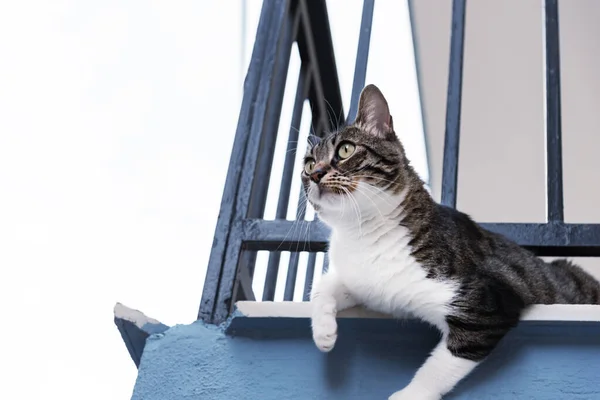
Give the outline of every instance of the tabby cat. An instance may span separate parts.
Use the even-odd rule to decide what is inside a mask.
[[[600,284],[583,270],[565,260],[545,262],[506,238],[481,228],[465,214],[435,203],[407,158],[403,146],[394,132],[392,119],[384,96],[376,86],[368,85],[361,93],[357,117],[354,123],[323,139],[311,140],[305,157],[302,180],[307,197],[320,217],[332,230],[329,251],[331,267],[311,292],[313,340],[319,349],[327,353],[334,347],[337,336],[336,312],[357,305],[395,316],[410,314],[437,327],[442,332],[442,339],[408,385],[390,396],[389,400],[439,400],[485,359],[507,332],[517,324],[525,307],[532,304],[599,304]]]

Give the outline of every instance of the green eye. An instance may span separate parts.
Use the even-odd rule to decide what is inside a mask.
[[[341,159],[345,159],[349,157],[354,153],[355,149],[355,145],[351,143],[347,142],[343,142],[338,149],[338,155]]]
[[[305,164],[304,169],[306,173],[306,174],[310,175],[313,171],[315,166],[315,161],[313,160],[308,160]]]

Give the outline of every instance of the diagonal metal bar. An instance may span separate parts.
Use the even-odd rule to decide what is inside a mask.
[[[326,1],[320,0],[299,0],[298,11],[302,13],[300,33],[298,37],[298,47],[302,61],[309,63],[312,69],[313,79],[308,98],[310,102],[313,114],[312,125],[318,127],[321,122],[330,129],[336,129],[337,125],[345,120],[339,83],[327,9]],[[320,136],[324,133],[318,129],[315,133]]]
[[[358,45],[351,99],[350,107],[348,113],[347,124],[351,124],[354,120],[357,114],[358,102],[361,90],[365,85],[366,75],[368,63],[374,8],[374,0],[364,0]]]
[[[298,146],[298,138],[304,102],[307,97],[312,75],[307,72],[306,64],[303,64],[300,70],[296,92],[296,96],[292,116],[291,128],[290,128],[283,170],[282,179],[276,214],[276,219],[286,219],[287,215],[294,168],[294,163]],[[276,284],[281,256],[280,252],[270,252],[263,292],[263,301],[273,301],[275,293]]]
[[[228,170],[216,228],[213,242],[213,246],[209,260],[198,318],[207,321],[211,321],[213,317],[219,284],[225,260],[225,253],[229,243],[235,216],[235,203],[238,193],[242,170],[241,165],[231,162]],[[256,42],[246,78],[244,84],[244,97],[241,108],[235,137],[231,155],[231,161],[236,157],[244,157],[250,134],[251,117],[254,104],[258,95],[258,87],[255,83],[259,80],[265,60],[266,44],[271,30],[271,21],[276,10],[271,7],[263,7],[257,32]]]
[[[245,86],[245,92],[229,168],[211,254],[198,317],[207,322],[218,323],[226,319],[230,311],[242,242],[241,236],[235,234],[234,223],[250,215],[256,217],[262,216],[260,200],[253,189],[256,182],[259,150],[270,144],[263,141],[263,129],[277,124],[270,123],[269,118],[280,112],[283,90],[278,87],[284,87],[290,49],[280,46],[282,36],[284,43],[291,34],[285,30],[292,30],[290,25],[286,20],[289,2],[284,0],[265,0],[262,11],[252,58]],[[254,193],[254,203],[251,205],[251,198]],[[282,91],[278,100],[277,91]]]
[[[466,0],[453,0],[452,15],[451,40],[449,72],[447,99],[446,124],[443,162],[441,203],[452,208],[456,208],[458,173],[459,149],[462,91],[462,84],[463,64]]]

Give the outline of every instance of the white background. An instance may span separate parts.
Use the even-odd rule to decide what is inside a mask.
[[[137,372],[112,321],[112,307],[118,300],[170,325],[195,321],[242,95],[241,86],[251,51],[261,5],[259,0],[249,0],[244,18],[241,2],[193,1],[45,1],[22,0],[0,2],[0,301],[2,324],[0,331],[0,399],[130,399]],[[419,172],[428,179],[410,30],[405,2],[377,1],[367,82],[378,84],[388,98],[397,130]],[[343,98],[348,110],[362,1],[332,0],[328,1]],[[287,99],[281,126],[282,137],[287,137],[290,107]],[[296,56],[289,70],[299,69]]]

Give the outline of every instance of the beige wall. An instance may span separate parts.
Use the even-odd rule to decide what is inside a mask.
[[[482,222],[543,222],[545,218],[545,148],[544,125],[543,15],[542,0],[477,0],[467,2],[461,140],[459,167],[458,208]],[[562,72],[563,161],[565,197],[565,218],[567,222],[600,223],[600,40],[600,0],[571,0],[560,2],[560,17]],[[412,8],[430,165],[432,190],[438,200],[440,194],[451,13],[451,0],[412,0]],[[589,260],[588,265],[600,260]]]

